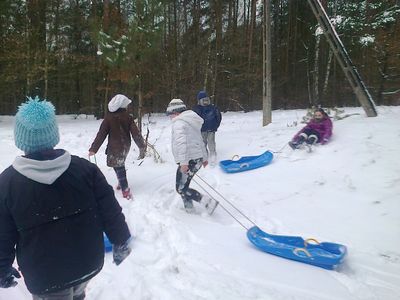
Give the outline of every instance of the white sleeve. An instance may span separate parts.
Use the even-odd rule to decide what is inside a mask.
[[[187,152],[188,148],[187,150],[188,145],[187,136],[185,125],[185,123],[181,121],[177,121],[173,123],[172,145],[174,158],[176,163],[184,164],[188,165]]]

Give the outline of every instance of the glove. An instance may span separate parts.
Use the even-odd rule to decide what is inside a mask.
[[[140,152],[138,158],[139,159],[143,159],[145,156],[147,148],[145,147],[141,148],[140,147]]]
[[[114,245],[113,248],[113,262],[117,265],[118,265],[130,254],[132,249],[131,248],[129,244],[131,239],[128,239],[124,244],[120,245]]]
[[[13,279],[17,278],[21,278],[21,276],[19,272],[13,267],[10,267],[8,271],[6,272],[4,276],[0,277],[0,287],[3,288],[8,288],[13,287],[17,285],[17,282]]]

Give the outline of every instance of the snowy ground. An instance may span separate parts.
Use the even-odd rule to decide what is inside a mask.
[[[292,150],[284,145],[304,125],[291,126],[305,114],[305,110],[273,111],[273,123],[266,127],[261,126],[261,112],[241,113],[225,113],[217,137],[218,159],[230,159],[234,155],[256,155],[268,150],[276,151],[273,163],[260,169],[236,174],[224,174],[218,166],[200,170],[199,175],[261,228],[266,232],[285,235],[299,235],[347,245],[349,253],[343,265],[335,272],[265,254],[257,249],[246,239],[246,230],[220,207],[211,218],[198,207],[197,214],[189,215],[183,211],[181,199],[174,191],[175,168],[170,148],[170,121],[165,115],[151,116],[149,142],[154,143],[164,162],[156,164],[152,157],[147,157],[140,166],[137,160],[138,151],[134,146],[128,159],[128,177],[136,199],[129,203],[117,192],[117,197],[123,209],[135,238],[132,255],[119,267],[112,264],[112,256],[108,253],[103,271],[90,282],[87,291],[87,299],[106,300],[114,299],[167,300],[217,299],[309,300],[333,299],[348,300],[399,300],[400,295],[400,107],[378,107],[379,117],[367,118],[361,108],[347,108],[345,113],[360,113],[334,123],[334,136],[329,144],[317,147],[313,153]],[[70,116],[59,116],[61,142],[58,146],[84,158],[101,122],[82,116],[75,120]],[[0,117],[0,172],[12,163],[17,151],[13,142],[13,117]],[[18,287],[0,290],[0,300],[31,299],[23,281],[19,280]],[[112,170],[105,165],[104,144],[97,156],[97,163],[112,185],[116,186],[116,178]],[[237,216],[245,226],[252,226],[245,218]]]

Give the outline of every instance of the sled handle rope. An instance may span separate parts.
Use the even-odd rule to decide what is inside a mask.
[[[215,189],[201,177],[197,174],[194,175],[198,178],[206,185],[225,201],[232,207],[241,215],[250,222],[253,226],[257,226],[258,227],[253,221],[240,210],[231,202],[227,199],[220,193]],[[242,226],[247,230],[249,230],[250,229],[245,226],[236,218],[219,202],[220,206],[231,216]],[[204,189],[204,187],[201,188],[205,191],[206,191],[207,194],[212,197],[209,192]],[[196,180],[195,182],[201,187],[201,186]]]
[[[93,155],[94,159],[94,162],[97,166],[97,162],[96,155]],[[91,160],[91,156],[89,155],[88,157],[90,162],[93,162]]]
[[[308,250],[307,250],[304,248],[295,248],[293,251],[294,254],[298,256],[300,256],[299,253],[301,253],[301,252],[305,254],[307,255],[305,256],[311,257],[311,255]]]
[[[236,154],[234,155],[233,155],[231,160],[236,161],[234,160],[239,160],[240,158],[240,156]],[[238,159],[235,159],[236,158]]]
[[[197,181],[193,178],[192,180],[206,193],[212,198],[216,201],[218,202],[218,206],[219,206],[228,214],[240,225],[246,230],[248,231],[250,229],[247,227],[234,216],[229,210],[212,196],[209,191],[208,191]]]
[[[287,147],[288,143],[286,141],[285,143],[278,151],[274,151],[270,150],[269,151],[273,153],[277,153],[278,155],[276,157],[277,160],[281,155],[282,154],[284,149]]]

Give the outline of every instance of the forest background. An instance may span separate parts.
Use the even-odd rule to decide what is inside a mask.
[[[163,112],[171,98],[181,98],[190,106],[196,104],[196,93],[205,88],[222,111],[233,110],[256,111],[262,108],[263,72],[262,52],[263,48],[263,1],[251,0],[158,0],[102,0],[1,0],[0,5],[0,114],[14,114],[17,107],[26,96],[37,96],[53,101],[59,114],[82,113],[103,117],[105,104],[115,93],[122,93],[135,100],[141,99],[144,112]],[[306,108],[315,105],[330,106],[358,106],[359,104],[316,21],[307,0],[271,0],[272,70],[272,109]],[[400,0],[320,0],[377,105],[400,105]]]

